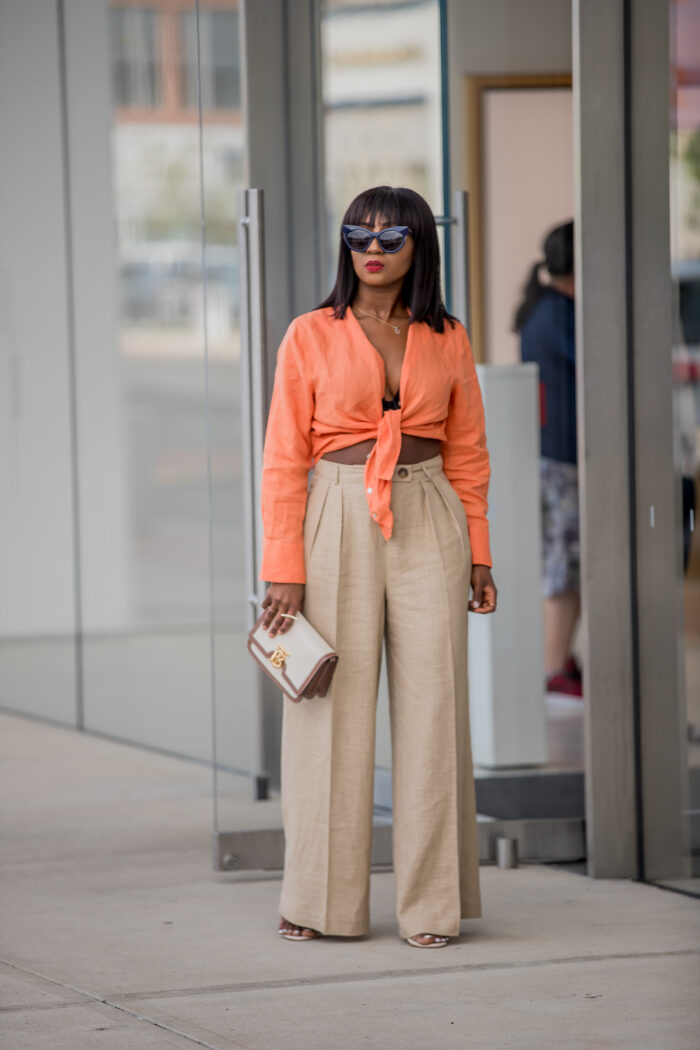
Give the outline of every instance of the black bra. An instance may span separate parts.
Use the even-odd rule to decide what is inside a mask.
[[[398,389],[391,400],[384,398],[382,400],[383,411],[399,409],[400,408],[399,393]]]

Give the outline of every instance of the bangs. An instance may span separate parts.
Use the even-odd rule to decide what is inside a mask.
[[[366,191],[356,197],[351,203],[342,221],[347,224],[360,225],[367,223],[372,227],[381,219],[392,225],[415,225],[412,221],[411,209],[407,201],[401,199],[400,192],[391,187],[381,186]]]

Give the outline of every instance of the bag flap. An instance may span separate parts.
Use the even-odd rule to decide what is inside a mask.
[[[302,694],[319,669],[330,656],[336,661],[337,657],[332,648],[302,615],[298,616],[289,630],[272,638],[261,625],[262,616],[249,634],[249,647],[255,656],[285,692],[292,692],[297,695]]]

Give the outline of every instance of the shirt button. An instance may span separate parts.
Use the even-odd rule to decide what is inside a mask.
[[[400,468],[398,472],[398,476],[403,478],[407,477],[409,473],[407,469],[402,467],[403,468]]]
[[[372,487],[368,487],[366,491],[367,491],[368,494],[371,494],[373,491]]]

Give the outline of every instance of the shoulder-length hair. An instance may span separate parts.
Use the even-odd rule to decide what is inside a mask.
[[[374,226],[378,219],[393,225],[405,225],[411,228],[414,241],[414,257],[410,268],[404,278],[401,294],[404,305],[409,308],[414,321],[423,321],[439,332],[443,332],[445,319],[454,327],[456,319],[448,313],[442,298],[440,282],[440,256],[434,216],[428,204],[422,196],[413,190],[401,187],[379,186],[365,190],[355,197],[346,210],[341,224]],[[351,253],[340,235],[337,275],[334,287],[330,294],[318,308],[332,307],[336,318],[342,319],[356,294],[359,282],[352,263]]]

